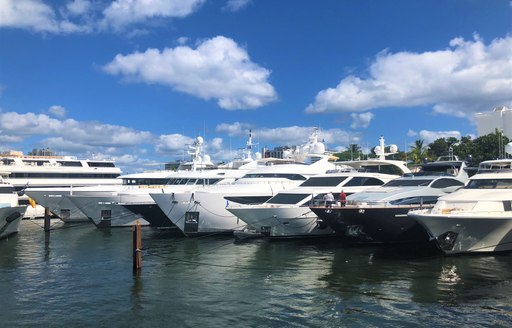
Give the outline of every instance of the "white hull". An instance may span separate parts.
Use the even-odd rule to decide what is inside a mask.
[[[36,181],[24,179],[9,179],[17,189],[28,187],[24,195],[20,196],[20,204],[28,203],[28,197],[34,199],[37,203],[36,207],[28,206],[24,218],[29,219],[42,218],[45,214],[45,207],[48,207],[53,213],[61,218],[65,222],[89,221],[78,209],[74,208],[73,204],[66,201],[64,203],[56,202],[52,200],[44,200],[44,197],[40,196],[36,199],[35,191],[39,194],[44,190],[43,195],[56,195],[69,194],[71,190],[86,188],[94,188],[105,185],[108,189],[122,187],[121,180],[117,179],[41,179]],[[35,197],[29,196],[28,192],[33,188]],[[61,209],[69,209],[70,211],[66,211],[61,215]],[[46,204],[47,201],[50,203]]]
[[[14,206],[12,207],[4,207],[0,208],[0,239],[3,239],[9,236],[19,232],[19,227],[24,214],[27,207],[25,206]]]
[[[121,197],[117,196],[105,197],[71,195],[67,197],[98,227],[120,227],[133,226],[138,220],[143,225],[149,225],[148,222],[129,210],[118,204],[121,200]]]
[[[226,209],[230,202],[223,197],[232,196],[242,197],[245,196],[269,198],[279,191],[286,189],[287,185],[281,184],[262,183],[262,184],[231,185],[220,188],[213,188],[207,189],[203,192],[199,191],[195,192],[175,193],[175,198],[172,204],[172,210],[164,210],[164,213],[170,213],[168,217],[185,235],[193,235],[215,233],[230,233],[234,231],[243,229],[247,224]]]
[[[160,208],[165,215],[166,215],[169,220],[169,221],[173,222],[175,221],[170,218],[175,217],[176,217],[175,202],[175,201],[174,197],[175,193],[151,193],[150,195],[154,201]]]
[[[179,194],[175,194],[175,202],[172,209],[169,213],[171,221],[186,235],[190,236],[202,234],[230,233],[236,230],[241,230],[247,225],[235,216],[226,210],[226,202],[220,194],[209,195],[207,199],[199,196],[197,200],[190,201],[192,193],[183,193]],[[163,211],[167,214],[169,212]]]
[[[30,191],[26,194],[38,204],[38,207],[43,207],[42,214],[44,217],[44,207],[47,207],[53,214],[58,216],[63,221],[68,223],[71,222],[80,222],[89,221],[86,215],[81,211],[66,197],[70,194],[69,190],[60,190],[48,191]],[[28,210],[31,210],[31,205]]]
[[[25,217],[35,218],[36,217],[44,217],[44,207],[47,207],[53,214],[58,216],[62,221],[67,223],[78,222],[89,222],[87,215],[80,210],[67,196],[72,195],[97,195],[101,194],[106,195],[110,195],[117,190],[122,190],[123,186],[120,184],[102,185],[76,187],[48,188],[28,188],[25,192],[26,195],[34,200],[37,204],[35,209],[31,206],[28,207]]]
[[[429,233],[431,237],[435,238],[438,248],[446,254],[499,252],[512,250],[512,213],[500,211],[498,212],[467,212],[459,214],[431,214],[427,211],[416,211],[409,214],[421,224]]]
[[[318,236],[333,235],[334,231],[327,226],[320,226],[317,222],[318,218],[308,207],[290,206],[273,206],[268,204],[239,207],[235,205],[229,207],[228,210],[245,222],[250,226],[265,235],[276,238],[283,237],[311,237]]]

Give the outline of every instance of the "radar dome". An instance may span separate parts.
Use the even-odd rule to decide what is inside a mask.
[[[196,138],[196,143],[199,144],[203,144],[204,142],[203,138],[199,136]]]
[[[374,152],[377,154],[381,154],[381,147],[380,146],[376,146],[374,149]]]
[[[395,153],[398,152],[398,148],[397,145],[393,144],[391,145],[390,146],[390,151],[391,153]]]
[[[207,163],[211,162],[211,157],[208,155],[204,155],[203,158],[203,162],[207,162]]]
[[[291,155],[291,151],[289,150],[284,150],[283,153],[283,158],[289,158]]]
[[[262,158],[262,154],[260,152],[256,152],[255,154],[255,158],[258,160]]]
[[[313,145],[313,153],[316,154],[323,154],[325,151],[325,145],[323,143],[319,142],[318,142]]]

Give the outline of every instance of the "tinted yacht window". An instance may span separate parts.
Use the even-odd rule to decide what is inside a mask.
[[[484,179],[480,180],[471,180],[465,188],[468,189],[512,189],[512,179]]]
[[[383,186],[387,187],[397,187],[418,186],[426,186],[434,179],[397,179],[390,181]]]
[[[440,188],[438,189],[454,186],[463,186],[464,184],[460,181],[453,179],[439,179],[432,184],[432,188]]]
[[[280,204],[296,204],[300,201],[311,195],[309,194],[294,194],[278,193],[278,194],[267,201],[267,203]]]
[[[342,181],[346,180],[348,178],[345,176],[333,176],[331,177],[314,177],[310,178],[301,184],[300,186],[319,187],[324,187],[335,186],[339,185]]]
[[[354,177],[343,186],[367,186],[378,185],[382,185],[385,183],[384,182],[380,180],[375,178],[363,177]]]

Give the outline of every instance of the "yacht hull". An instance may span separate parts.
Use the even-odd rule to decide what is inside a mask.
[[[10,207],[4,207],[0,208],[0,240],[8,237],[19,232],[20,224],[26,210],[27,206],[16,206]]]
[[[319,207],[311,207],[312,211],[338,234],[344,242],[359,244],[392,244],[415,243],[428,243],[429,237],[425,229],[413,219],[406,215],[411,210],[419,207],[404,206],[384,207],[374,207],[348,206],[346,207],[335,207],[331,208]]]
[[[459,215],[454,214],[450,215],[436,214],[431,214],[427,211],[415,211],[409,215],[425,228],[440,250],[445,254],[478,253],[499,252],[512,250],[512,213],[508,212],[498,212],[466,213]]]
[[[251,227],[262,233],[262,235],[272,238],[292,238],[315,237],[336,234],[328,225],[318,224],[318,217],[307,207],[301,207],[297,206],[293,207],[267,206],[263,206],[245,207],[241,208],[233,207],[229,207],[228,210],[245,222]]]
[[[66,196],[70,194],[69,188],[68,190],[38,191],[28,191],[25,193],[39,205],[43,207],[47,207],[53,214],[57,216],[63,221],[67,223],[78,222],[87,222],[89,221],[88,217],[73,204]]]
[[[149,223],[138,215],[127,209],[119,204],[119,197],[115,196],[109,197],[81,196],[68,196],[69,199],[94,223],[97,228],[122,227],[133,226],[138,220],[141,225],[149,225]]]
[[[123,203],[121,205],[130,211],[143,218],[152,226],[160,228],[164,228],[175,227],[175,225],[169,220],[165,214],[161,209],[156,203],[142,204],[138,204],[134,203],[130,204]]]
[[[195,236],[211,234],[231,234],[235,231],[243,230],[247,225],[245,222],[228,211],[227,208],[231,202],[224,198],[232,196],[238,199],[245,197],[252,199],[256,202],[262,203],[274,195],[271,185],[264,184],[259,186],[259,190],[250,185],[245,185],[242,187],[238,188],[236,195],[224,193],[222,188],[217,189],[221,192],[197,192],[175,193],[172,203],[172,212],[163,210],[176,226],[187,236]]]

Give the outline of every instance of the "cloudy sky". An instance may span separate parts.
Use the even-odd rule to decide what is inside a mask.
[[[214,161],[229,160],[244,146],[250,128],[259,147],[304,144],[315,127],[329,150],[340,150],[355,142],[366,148],[376,146],[380,135],[403,150],[419,138],[429,143],[439,137],[477,136],[473,113],[490,111],[497,106],[512,106],[512,2],[508,0],[388,0],[303,0],[299,1],[243,0],[0,0],[0,149],[30,150],[49,147],[60,154],[114,158],[126,172],[150,169],[156,164],[184,158],[184,148],[198,136],[205,138],[207,152]]]

